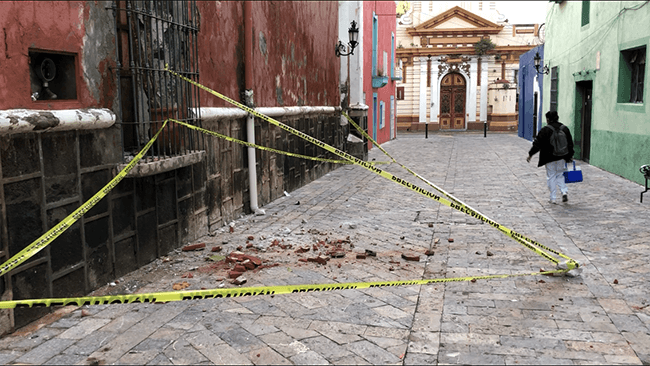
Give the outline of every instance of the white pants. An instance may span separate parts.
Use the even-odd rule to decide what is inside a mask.
[[[562,158],[562,160],[551,162],[545,164],[547,176],[547,184],[550,191],[550,200],[555,202],[556,198],[557,185],[558,185],[563,196],[568,193],[568,189],[565,183],[564,178],[563,172],[565,171],[565,162]]]

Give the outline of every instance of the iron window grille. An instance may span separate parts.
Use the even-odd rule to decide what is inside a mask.
[[[118,73],[118,90],[121,115],[122,143],[124,162],[130,161],[162,126],[165,119],[172,118],[200,127],[200,107],[199,88],[180,79],[165,70],[166,65],[175,72],[195,81],[199,80],[197,38],[199,27],[199,14],[195,1],[151,1],[114,1],[112,6],[115,20],[116,46]],[[169,122],[145,157],[145,162],[188,154],[203,148],[204,138],[200,132]]]

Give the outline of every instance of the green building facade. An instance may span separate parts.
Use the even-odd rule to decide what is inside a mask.
[[[543,111],[558,110],[560,121],[570,128],[574,138],[576,153],[574,157],[593,165],[643,185],[644,179],[639,170],[640,166],[650,163],[650,93],[647,86],[647,53],[650,48],[650,4],[646,1],[593,1],[553,1],[549,6],[546,19],[544,60],[549,72],[544,76],[543,89]]]

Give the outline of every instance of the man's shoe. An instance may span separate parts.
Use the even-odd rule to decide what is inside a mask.
[[[568,200],[568,195],[566,194],[565,193],[562,197],[562,202],[567,202]]]
[[[548,201],[552,204],[556,204],[558,203],[554,200],[550,200]]]

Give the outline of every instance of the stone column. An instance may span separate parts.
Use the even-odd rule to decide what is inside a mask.
[[[481,62],[481,77],[480,100],[480,122],[487,123],[487,106],[488,102],[487,98],[488,84],[488,59],[484,56]]]
[[[419,99],[419,123],[423,123],[427,122],[426,116],[427,106],[427,67],[426,58],[422,57],[418,57],[418,61],[420,64],[420,76]]]
[[[468,86],[470,90],[468,103],[467,104],[468,122],[476,122],[476,114],[477,108],[476,104],[477,100],[477,90],[478,86],[477,73],[477,59],[473,58],[470,61],[470,78]]]

